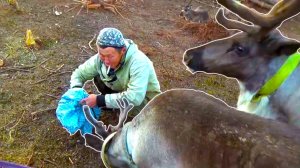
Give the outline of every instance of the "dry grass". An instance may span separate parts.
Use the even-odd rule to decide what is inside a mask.
[[[229,34],[227,30],[214,21],[212,20],[211,20],[206,23],[203,24],[199,23],[186,22],[186,21],[177,23],[179,24],[177,25],[180,26],[180,31],[187,31],[191,33],[198,38],[198,39],[206,42],[211,41],[217,39],[223,38],[228,36]]]

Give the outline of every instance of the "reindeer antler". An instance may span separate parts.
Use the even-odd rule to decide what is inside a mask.
[[[248,7],[235,0],[217,0],[218,2],[219,3],[233,12],[237,14],[242,18],[251,22],[254,24],[259,25],[262,29],[266,30],[270,30],[278,26],[286,19],[299,13],[300,11],[299,4],[300,6],[300,1],[298,0],[282,0],[273,6],[269,13],[265,14],[260,13],[255,10]]]
[[[134,106],[133,104],[129,103],[129,101],[125,98],[120,99],[122,100],[117,99],[117,103],[120,109],[120,113],[119,120],[118,124],[115,126],[111,126],[110,124],[108,130],[110,130],[112,132],[119,130],[124,124],[125,120],[126,121],[128,113]]]
[[[83,109],[86,119],[95,127],[95,133],[100,136],[104,139],[111,133],[105,128],[107,128],[102,121],[97,121],[92,115],[90,111],[90,110],[89,106],[85,105],[84,104]]]
[[[226,16],[224,14],[224,9],[222,8],[220,8],[217,13],[216,15],[216,19],[218,23],[229,29],[234,29],[241,30],[245,32],[251,33],[256,32],[259,30],[259,27],[255,25],[250,25],[234,20],[226,18]]]
[[[91,114],[89,106],[85,105],[83,106],[83,110],[86,118],[95,128],[95,133],[100,136],[104,139],[111,133],[120,129],[123,125],[127,118],[128,112],[134,107],[133,104],[129,103],[129,102],[126,98],[122,98],[121,100],[117,99],[117,103],[120,109],[120,113],[119,120],[118,124],[115,126],[109,125],[108,128],[104,124],[102,121],[97,121]]]

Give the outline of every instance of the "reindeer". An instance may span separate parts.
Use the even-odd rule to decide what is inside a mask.
[[[199,6],[197,8],[193,9],[191,5],[187,5],[187,7],[186,5],[182,11],[181,10],[180,16],[184,17],[184,19],[188,21],[200,23],[204,23],[208,21],[209,20],[209,16],[208,11],[203,9]]]
[[[279,167],[300,168],[300,130],[284,123],[273,120],[272,121],[252,115],[246,113],[242,113],[234,108],[230,107],[221,100],[200,91],[185,89],[168,90],[152,99],[132,121],[127,123],[123,126],[125,120],[128,112],[133,106],[125,99],[118,101],[121,112],[118,126],[106,128],[103,122],[95,120],[92,116],[88,106],[83,107],[86,117],[96,129],[96,135],[89,134],[85,134],[86,144],[97,151],[101,151],[101,157],[106,167],[139,168],[184,168],[207,167]]]
[[[209,15],[207,10],[203,10],[199,5],[197,8],[193,9],[191,4],[193,0],[190,0],[186,6],[185,6],[182,11],[181,9],[180,16],[183,17],[185,20],[193,22],[204,23],[208,21],[209,19]]]
[[[224,9],[220,8],[216,15],[216,20],[227,29],[236,29],[241,31],[232,36],[222,39],[210,42],[201,46],[186,50],[183,56],[183,62],[192,73],[198,72],[215,73],[220,74],[237,79],[240,87],[240,93],[237,104],[239,110],[258,115],[262,117],[273,119],[288,123],[300,127],[300,68],[296,67],[299,62],[299,55],[295,54],[300,46],[299,42],[293,39],[290,39],[282,35],[278,28],[282,22],[298,14],[300,10],[300,0],[282,0],[275,4],[268,14],[263,14],[251,9],[244,5],[233,0],[217,0],[220,4],[237,14],[242,18],[253,24],[245,24],[235,20],[230,20],[224,16]],[[290,75],[286,79],[278,77],[277,72],[283,64],[289,60],[296,68],[293,72],[290,70]],[[294,63],[291,59],[297,58]]]

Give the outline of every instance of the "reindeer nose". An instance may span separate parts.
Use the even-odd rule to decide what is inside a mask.
[[[191,72],[200,71],[204,71],[206,69],[203,65],[202,56],[202,52],[196,52],[192,50],[187,50],[184,54],[183,58],[184,64],[188,67]]]
[[[184,62],[186,65],[192,60],[193,56],[194,55],[190,54],[189,50],[185,52],[183,56]]]

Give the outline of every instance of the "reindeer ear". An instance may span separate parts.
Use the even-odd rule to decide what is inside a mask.
[[[278,56],[283,55],[290,55],[296,52],[300,47],[300,43],[297,41],[293,39],[281,38],[280,40],[279,38],[277,42],[276,40],[276,45],[273,46],[275,50],[275,54]]]
[[[94,150],[98,152],[101,152],[101,149],[103,144],[103,140],[95,135],[87,133],[87,134],[84,135],[85,141],[85,146],[88,147],[89,147]]]

